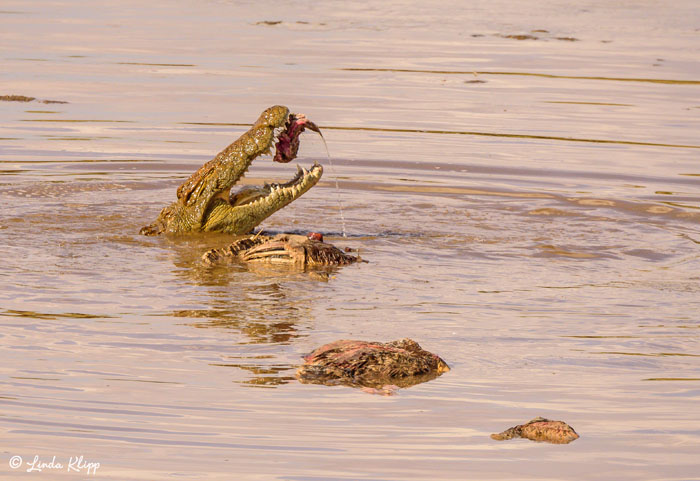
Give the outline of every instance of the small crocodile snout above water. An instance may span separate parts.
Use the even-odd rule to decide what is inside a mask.
[[[492,434],[491,438],[497,440],[508,440],[517,437],[524,438],[540,442],[547,442],[555,444],[567,444],[579,438],[579,436],[573,428],[567,424],[561,421],[554,421],[541,417],[537,417],[524,424],[515,426],[497,434]]]

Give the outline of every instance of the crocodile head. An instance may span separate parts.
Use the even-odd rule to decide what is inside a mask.
[[[296,157],[299,146],[299,136],[307,128],[318,132],[318,127],[301,114],[290,113],[288,107],[274,106],[265,110],[250,129],[203,166],[178,188],[176,201],[162,210],[157,220],[152,224],[141,229],[141,234],[154,235],[165,233],[183,233],[213,231],[234,234],[244,234],[249,232],[267,217],[295,200],[317,183],[324,170],[317,163],[309,169],[299,169],[293,179],[283,184],[275,184],[254,188],[247,188],[232,195],[231,189],[245,173],[256,158],[263,155],[272,155],[275,162],[288,163]]]

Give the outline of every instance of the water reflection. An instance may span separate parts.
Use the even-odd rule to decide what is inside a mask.
[[[202,264],[200,257],[204,247],[212,247],[212,243],[230,242],[230,236],[204,236],[210,241],[190,240],[174,245],[174,256],[175,273],[180,278],[203,288],[199,301],[203,307],[173,310],[171,316],[185,320],[184,325],[199,329],[219,329],[223,331],[232,331],[244,338],[236,344],[284,346],[290,345],[308,336],[314,327],[315,321],[313,309],[317,288],[324,285],[317,281],[319,273],[300,271],[288,268],[265,265],[231,263],[225,266],[209,267]],[[213,363],[209,365],[240,369],[247,377],[239,384],[250,387],[273,387],[294,381],[294,364],[281,362],[279,356],[264,356],[253,354],[249,356],[230,356],[238,362]]]
[[[194,319],[186,324],[199,328],[209,328],[232,329],[245,334],[250,343],[288,343],[301,335],[296,325],[301,322],[307,323],[311,316],[311,308],[308,304],[309,298],[298,291],[288,289],[276,280],[252,279],[242,273],[232,273],[230,284],[207,290],[207,296],[203,300],[210,306],[205,309],[188,309],[173,311],[173,317]],[[239,282],[234,282],[237,276]]]
[[[251,344],[287,344],[304,335],[297,326],[301,317],[309,314],[310,309],[302,309],[285,301],[263,300],[259,297],[257,299],[246,296],[246,299],[230,302],[235,306],[228,309],[223,307],[229,304],[227,298],[212,299],[215,308],[209,309],[173,311],[172,315],[177,318],[204,319],[200,321],[188,322],[185,324],[197,328],[214,328],[234,330],[245,335]]]
[[[238,363],[230,364],[210,364],[214,366],[233,367],[248,372],[254,376],[242,381],[238,381],[241,385],[249,387],[265,387],[267,388],[274,387],[295,381],[295,376],[286,374],[293,373],[295,366],[286,364],[264,365],[257,365],[250,363],[246,364]]]

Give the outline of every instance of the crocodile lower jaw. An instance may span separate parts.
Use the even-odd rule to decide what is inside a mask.
[[[309,170],[297,166],[297,174],[289,181],[282,184],[275,183],[252,187],[248,186],[244,187],[235,193],[231,193],[229,202],[234,209],[242,208],[255,210],[276,207],[280,208],[295,200],[312,187],[320,180],[323,172],[322,166],[316,163]]]

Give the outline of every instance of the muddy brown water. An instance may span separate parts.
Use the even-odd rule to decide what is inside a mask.
[[[0,95],[35,97],[32,102],[0,101],[0,381],[1,479],[83,479],[88,475],[45,466],[43,473],[26,473],[30,461],[69,463],[71,456],[101,464],[94,478],[121,480],[207,479],[211,480],[698,479],[700,430],[700,77],[697,49],[700,23],[696,2],[470,2],[314,2],[116,2],[87,7],[84,2],[5,1],[0,9]],[[203,269],[197,261],[203,251],[229,241],[218,235],[147,238],[136,233],[173,199],[177,185],[241,133],[265,107],[279,103],[305,114],[323,128],[337,174],[349,238],[343,239],[334,180],[328,168],[320,185],[263,224],[270,231],[318,231],[336,245],[357,248],[370,263],[342,268],[326,282],[310,275],[231,268]],[[437,379],[383,398],[349,388],[300,384],[292,377],[302,355],[329,341],[344,338],[385,341],[409,336],[447,361],[453,369]],[[538,416],[564,420],[582,436],[567,446],[490,439],[489,435]],[[245,182],[290,179],[296,167],[259,159]],[[307,132],[298,163],[326,162],[321,139]]]

